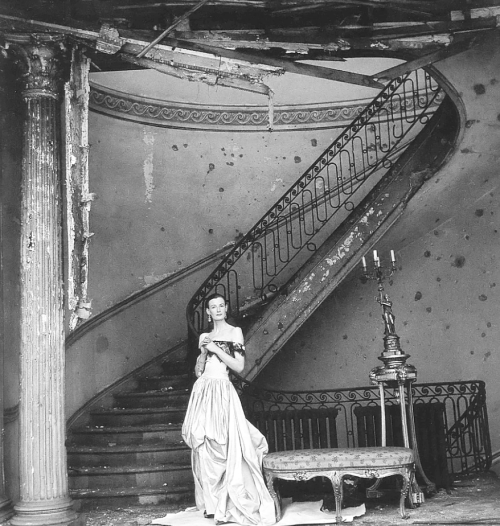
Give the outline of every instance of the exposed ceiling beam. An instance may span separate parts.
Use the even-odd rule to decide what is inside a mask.
[[[383,85],[373,80],[370,76],[334,69],[277,59],[268,56],[254,55],[249,53],[230,50],[195,42],[167,38],[165,41],[174,48],[178,45],[185,49],[213,54],[228,58],[276,67],[292,73],[341,82],[379,89],[383,89]]]
[[[225,76],[250,77],[249,68],[261,69],[260,75],[280,73],[286,71],[303,75],[379,89],[384,88],[383,84],[374,80],[370,76],[323,67],[304,64],[257,55],[249,54],[202,44],[166,38],[161,45],[157,45],[146,54],[145,58],[162,63],[167,63],[176,67],[183,67],[187,69],[206,68]],[[0,19],[10,20],[11,31],[15,30],[16,22],[19,22],[21,31],[26,30],[26,25],[37,30],[47,32],[51,31],[71,35],[82,39],[99,50],[108,53],[121,51],[137,56],[148,42],[142,40],[123,37],[115,30],[97,32],[79,29],[48,23],[0,15]],[[182,62],[178,60],[181,56],[186,60]],[[260,82],[260,77],[254,79]]]
[[[479,39],[475,38],[464,40],[451,44],[447,47],[423,56],[416,59],[385,70],[373,75],[374,78],[380,81],[389,81],[407,73],[432,64],[446,58],[463,52],[471,48],[477,43]]]

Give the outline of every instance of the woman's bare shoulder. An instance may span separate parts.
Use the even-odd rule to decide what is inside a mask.
[[[240,327],[234,326],[231,332],[231,336],[233,337],[230,339],[236,343],[240,343],[243,344],[244,340],[242,329]]]

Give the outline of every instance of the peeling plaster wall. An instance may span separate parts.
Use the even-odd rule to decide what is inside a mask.
[[[436,64],[438,68],[457,91],[465,106],[464,133],[452,158],[423,188],[409,204],[402,218],[376,248],[382,256],[388,258],[390,248],[397,252],[399,271],[384,285],[391,299],[403,350],[411,355],[409,362],[417,367],[419,382],[457,381],[478,379],[486,382],[491,437],[494,451],[500,450],[500,384],[497,379],[500,366],[500,185],[498,162],[500,149],[500,38],[497,32],[475,49]],[[368,385],[368,371],[381,363],[377,359],[383,349],[383,330],[382,311],[375,299],[377,287],[375,282],[361,283],[361,267],[358,274],[350,277],[313,315],[288,343],[257,379],[260,384],[271,388],[298,389],[314,389]]]
[[[91,244],[89,290],[94,315],[133,293],[214,252],[243,235],[322,152],[335,137],[331,130],[291,132],[213,132],[154,128],[91,114],[90,188],[97,196],[92,208],[91,230],[94,234]]]

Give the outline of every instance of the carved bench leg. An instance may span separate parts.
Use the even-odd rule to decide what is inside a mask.
[[[329,474],[329,477],[332,483],[333,490],[335,499],[336,509],[336,520],[337,524],[342,523],[342,513],[343,491],[343,476],[341,472],[334,471]]]
[[[274,483],[277,477],[276,477],[271,473],[265,472],[266,483],[267,487],[270,494],[273,499],[275,506],[276,523],[280,521],[282,517],[281,501],[281,497],[277,488],[276,488]]]
[[[403,519],[408,519],[410,515],[406,512],[405,503],[406,499],[408,495],[411,484],[412,474],[413,476],[413,470],[410,468],[406,468],[402,473],[403,482],[402,484],[400,500],[400,514]]]

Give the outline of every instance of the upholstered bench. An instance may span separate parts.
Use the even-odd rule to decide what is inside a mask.
[[[274,480],[279,479],[303,481],[320,476],[329,478],[332,483],[336,506],[336,523],[342,523],[341,509],[343,496],[342,489],[343,476],[349,475],[364,478],[374,478],[378,479],[393,475],[401,475],[403,480],[400,499],[400,513],[404,519],[408,518],[405,508],[405,500],[414,478],[415,471],[414,456],[412,449],[401,447],[367,447],[363,448],[311,449],[274,452],[264,457],[263,468],[268,488],[275,503],[277,521],[281,520],[281,498]]]

